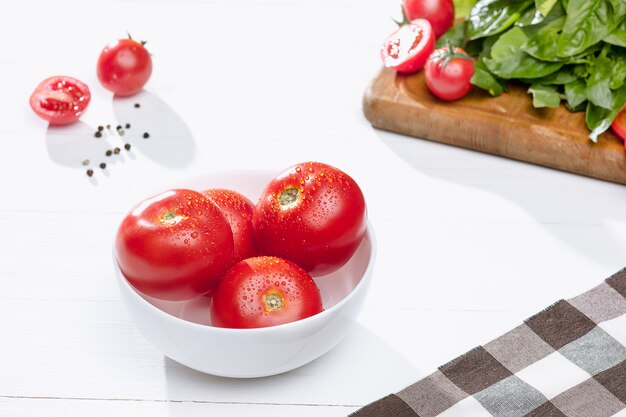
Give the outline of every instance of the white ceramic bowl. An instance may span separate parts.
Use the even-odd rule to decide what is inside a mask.
[[[362,306],[371,280],[376,252],[375,237],[371,226],[368,222],[365,238],[353,257],[338,271],[315,279],[320,289],[325,310],[317,315],[298,321],[271,327],[252,329],[229,329],[210,326],[209,299],[204,297],[184,302],[171,302],[152,299],[135,291],[122,274],[114,257],[113,262],[122,299],[134,323],[147,340],[166,356],[182,364],[201,372],[221,376],[245,378],[267,376],[282,373],[299,367],[321,356],[341,341],[351,328]],[[241,192],[253,201],[257,200],[266,183],[276,173],[260,171],[239,171],[220,173],[174,185],[169,188],[187,188],[199,190],[210,188],[228,188]]]

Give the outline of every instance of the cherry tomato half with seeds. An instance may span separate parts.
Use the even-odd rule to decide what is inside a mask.
[[[445,46],[434,51],[427,61],[425,68],[425,78],[427,86],[433,95],[445,101],[450,101],[459,99],[463,97],[470,91],[472,86],[471,81],[475,71],[473,61],[465,51],[457,47],[452,48]]]
[[[419,18],[423,18],[427,20],[431,23],[436,38],[438,38],[450,29],[454,22],[455,7],[452,0],[403,0],[403,7],[407,19],[411,21]]]
[[[39,117],[47,121],[52,125],[62,125],[71,123],[77,120],[87,108],[91,98],[91,94],[87,85],[79,80],[66,76],[55,76],[46,79],[40,83],[30,97],[29,103],[31,107]]]
[[[416,19],[409,24],[403,25],[388,37],[381,48],[381,57],[384,65],[388,68],[393,69],[400,73],[411,73],[416,72],[423,67],[434,48],[435,42],[435,37],[430,23],[424,19]]]
[[[165,300],[187,300],[213,291],[219,280],[232,264],[234,259],[233,238],[230,226],[224,215],[217,205],[200,193],[190,190],[178,189],[167,191],[148,199],[135,206],[122,221],[117,232],[115,246],[117,260],[121,271],[131,285],[140,292],[152,297]]]
[[[323,311],[320,292],[315,282],[308,273],[298,266],[281,258],[264,256],[246,259],[234,265],[219,283],[210,307],[212,324],[217,327],[240,328],[259,328],[283,324],[306,318]]]
[[[207,197],[215,203],[222,211],[230,225],[233,234],[234,244],[234,258],[235,262],[255,256],[257,252],[254,241],[252,226],[252,220],[254,205],[247,197],[235,191],[226,189],[211,189],[201,192]]]
[[[97,76],[104,88],[119,96],[130,96],[140,92],[150,78],[152,71],[152,60],[150,54],[144,46],[145,42],[137,42],[130,38],[115,41],[106,46],[102,51],[99,56],[97,64]]]
[[[252,221],[256,244],[261,253],[279,257],[292,261],[313,275],[318,276],[331,273],[346,263],[358,248],[364,236],[366,227],[366,205],[361,189],[352,178],[337,168],[318,162],[307,162],[295,165],[281,173],[269,182],[255,207]]]

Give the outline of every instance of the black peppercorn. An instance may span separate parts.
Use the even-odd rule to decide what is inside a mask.
[[[106,156],[110,156],[112,155],[112,151],[111,150],[107,150],[105,154]]]
[[[146,132],[143,134],[143,138],[146,139],[150,137],[149,133],[147,132]]]
[[[90,178],[94,173],[94,171],[92,169],[88,169],[86,172],[86,173]]]
[[[113,148],[115,149],[113,150],[114,154],[119,154],[120,152],[121,151],[119,147],[115,147],[117,148]]]
[[[131,149],[131,145],[130,143],[126,143],[124,146],[124,147],[126,150],[130,150]]]
[[[131,127],[130,123],[126,123],[125,126],[126,129],[130,129]]]
[[[140,104],[139,103],[135,103],[134,106],[135,108],[139,108],[140,106]]]
[[[106,167],[106,163],[103,162],[99,164],[99,166],[101,169],[105,169]]]
[[[100,138],[102,135],[101,131],[96,131],[94,135],[96,138]]]

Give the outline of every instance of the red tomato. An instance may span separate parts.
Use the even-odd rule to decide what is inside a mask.
[[[401,73],[411,73],[420,70],[424,65],[435,45],[435,37],[430,23],[424,19],[417,19],[409,24],[403,25],[387,38],[382,47],[381,52],[381,57],[385,66]]]
[[[403,0],[403,7],[407,18],[411,21],[415,19],[422,18],[427,19],[431,24],[436,37],[438,38],[450,29],[454,22],[455,7],[452,0]]]
[[[366,225],[366,207],[363,195],[359,187],[353,179],[338,169],[318,162],[308,162],[295,165],[281,173],[269,182],[255,207],[253,217],[253,227],[257,246],[262,253],[282,257],[295,263],[314,275],[324,275],[337,269],[347,262],[357,249],[365,233]]]
[[[88,86],[84,83],[74,78],[66,76],[55,76],[46,79],[40,83],[30,97],[30,105],[37,115],[46,120],[52,125],[61,125],[70,123],[76,121],[85,110],[90,102],[91,95]]]
[[[102,85],[108,90],[119,96],[128,96],[133,95],[139,92],[147,82],[150,77],[152,70],[152,61],[149,53],[144,46],[144,42],[139,43],[129,38],[115,41],[105,47],[100,54],[97,64],[97,75]]]
[[[474,74],[474,64],[471,58],[461,48],[455,47],[452,53],[447,46],[434,51],[427,62],[425,68],[425,79],[428,87],[432,94],[441,99],[447,101],[456,100],[465,96],[470,91],[472,84],[469,82]]]
[[[281,258],[263,256],[244,260],[234,265],[222,279],[215,293],[210,307],[212,324],[218,327],[241,328],[255,328],[273,326],[303,319],[323,311],[320,291],[311,276],[298,266]]]
[[[200,193],[189,190],[170,190],[142,202],[133,208],[123,220],[117,232],[115,248],[118,263],[122,272],[132,286],[140,292],[153,297],[166,300],[186,300],[212,291],[221,277],[233,263],[233,238],[230,225],[217,205]]]
[[[625,147],[626,145],[626,106],[618,114],[612,123],[611,127],[614,133],[621,139],[625,141]]]
[[[255,256],[257,253],[255,246],[252,225],[252,218],[254,205],[249,199],[238,192],[226,189],[211,189],[203,191],[203,194],[213,201],[222,211],[230,225],[233,234],[234,244],[234,258],[235,262]]]

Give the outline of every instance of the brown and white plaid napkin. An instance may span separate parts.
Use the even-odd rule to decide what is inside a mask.
[[[483,346],[478,347],[439,368],[436,372],[397,393],[383,398],[353,413],[353,417],[612,417],[626,417],[626,267],[595,288],[570,300],[562,300],[527,320],[520,326]]]

